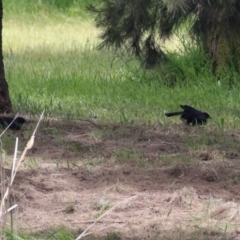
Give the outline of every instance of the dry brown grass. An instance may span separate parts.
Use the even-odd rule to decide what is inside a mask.
[[[143,124],[138,126],[107,125],[100,129],[90,123],[78,121],[68,122],[54,120],[42,124],[35,141],[35,147],[28,154],[26,163],[18,173],[13,188],[13,196],[18,199],[19,207],[18,221],[20,230],[35,232],[64,225],[72,229],[87,229],[91,226],[90,232],[100,235],[113,230],[130,239],[187,239],[195,236],[199,239],[217,239],[224,236],[228,239],[237,239],[240,219],[239,210],[239,185],[238,180],[240,173],[238,151],[236,147],[238,143],[238,132],[234,135],[236,146],[230,133],[224,136],[218,135],[218,142],[212,144],[208,138],[203,139],[209,129],[185,127],[177,124],[175,128],[156,126],[148,127]],[[212,132],[210,138],[214,137],[219,132]],[[121,151],[121,162],[119,157]]]

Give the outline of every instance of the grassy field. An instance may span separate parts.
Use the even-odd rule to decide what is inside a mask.
[[[175,110],[179,108],[179,104],[188,104],[209,112],[213,118],[212,123],[216,124],[221,117],[228,126],[237,126],[239,121],[238,100],[238,76],[233,73],[224,73],[219,80],[222,84],[218,85],[217,79],[211,76],[210,68],[201,57],[198,50],[192,51],[186,46],[187,56],[181,57],[171,54],[172,63],[162,69],[154,71],[144,71],[138,62],[130,56],[123,57],[121,53],[114,54],[110,52],[100,51],[96,49],[98,31],[94,26],[91,19],[73,16],[62,11],[58,15],[56,9],[44,14],[45,4],[40,9],[39,15],[35,14],[36,8],[15,15],[15,10],[10,8],[13,4],[7,3],[5,13],[3,39],[6,74],[10,87],[10,92],[15,111],[37,115],[45,108],[47,116],[76,117],[98,117],[99,121],[128,121],[164,122],[164,111]],[[169,82],[176,82],[175,87],[169,87]],[[229,83],[230,79],[234,83],[229,91]],[[171,42],[165,47],[172,48]],[[175,39],[173,44],[177,44]]]
[[[190,159],[210,151],[214,160],[225,154],[217,152],[226,147],[238,151],[238,143],[231,140],[231,133],[240,128],[239,77],[236,73],[230,70],[223,72],[216,77],[212,76],[210,66],[202,56],[199,49],[194,49],[182,38],[175,38],[167,42],[165,47],[169,52],[170,63],[166,66],[151,70],[145,70],[138,61],[129,55],[125,55],[121,52],[114,52],[97,49],[99,29],[95,27],[90,15],[84,11],[85,5],[90,2],[98,2],[93,0],[77,1],[63,0],[59,1],[43,0],[38,1],[24,0],[4,0],[3,43],[5,70],[14,111],[23,114],[38,117],[44,109],[46,117],[53,117],[59,119],[92,119],[99,124],[114,126],[109,130],[104,128],[93,133],[91,128],[82,138],[90,137],[86,141],[93,141],[115,140],[114,144],[118,147],[119,141],[124,145],[124,149],[112,150],[109,143],[108,154],[117,161],[126,163],[126,159],[141,161],[144,157],[139,142],[135,144],[137,132],[146,131],[143,139],[148,139],[148,131],[156,137],[151,141],[157,145],[156,139],[165,140],[169,132],[174,136],[180,136],[181,148],[187,148],[182,156],[176,155],[174,147],[179,144],[177,140],[167,139],[167,147],[171,154],[156,157],[155,161],[165,163],[173,159],[175,163],[182,165]],[[178,110],[180,104],[186,104],[208,112],[212,118],[204,129],[200,127],[190,133],[178,126],[179,118],[168,119],[164,118],[164,112]],[[86,149],[73,144],[68,146],[64,141],[67,131],[60,137],[61,127],[56,130],[46,127],[41,136],[52,134],[57,146],[68,150],[73,154],[81,152],[81,158],[87,161],[86,168],[94,166],[96,161],[101,162],[101,158],[94,156],[91,160],[93,150],[89,142],[89,155],[84,159]],[[72,234],[66,230],[58,232],[52,239],[73,239]],[[141,125],[157,128],[156,133],[152,130],[137,128]],[[124,143],[126,134],[129,138],[127,149]],[[106,240],[118,239],[114,233],[111,238],[107,235]],[[225,139],[221,138],[229,129],[229,135]],[[121,124],[128,127],[125,130],[118,126]],[[148,154],[149,160],[153,155]],[[32,239],[30,236],[23,239]],[[50,151],[55,152],[55,147]],[[82,134],[81,128],[78,134]],[[212,137],[209,141],[208,136]]]

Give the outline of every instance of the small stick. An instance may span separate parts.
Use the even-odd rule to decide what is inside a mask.
[[[78,240],[79,240],[83,237],[89,234],[91,233],[88,233],[88,230],[93,227],[96,223],[104,217],[110,212],[116,208],[118,206],[127,201],[129,201],[138,196],[135,195],[120,202],[111,208],[98,218],[84,231],[78,236],[79,237],[75,239]]]

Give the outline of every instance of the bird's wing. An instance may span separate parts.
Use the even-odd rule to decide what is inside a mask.
[[[184,110],[197,110],[192,107],[187,105],[180,105],[180,107]]]
[[[180,105],[182,109],[186,112],[196,115],[202,114],[202,112],[190,106],[186,105]]]

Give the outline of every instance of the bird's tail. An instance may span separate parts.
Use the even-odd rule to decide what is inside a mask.
[[[184,112],[182,111],[178,112],[165,113],[165,116],[170,117],[180,115]]]

